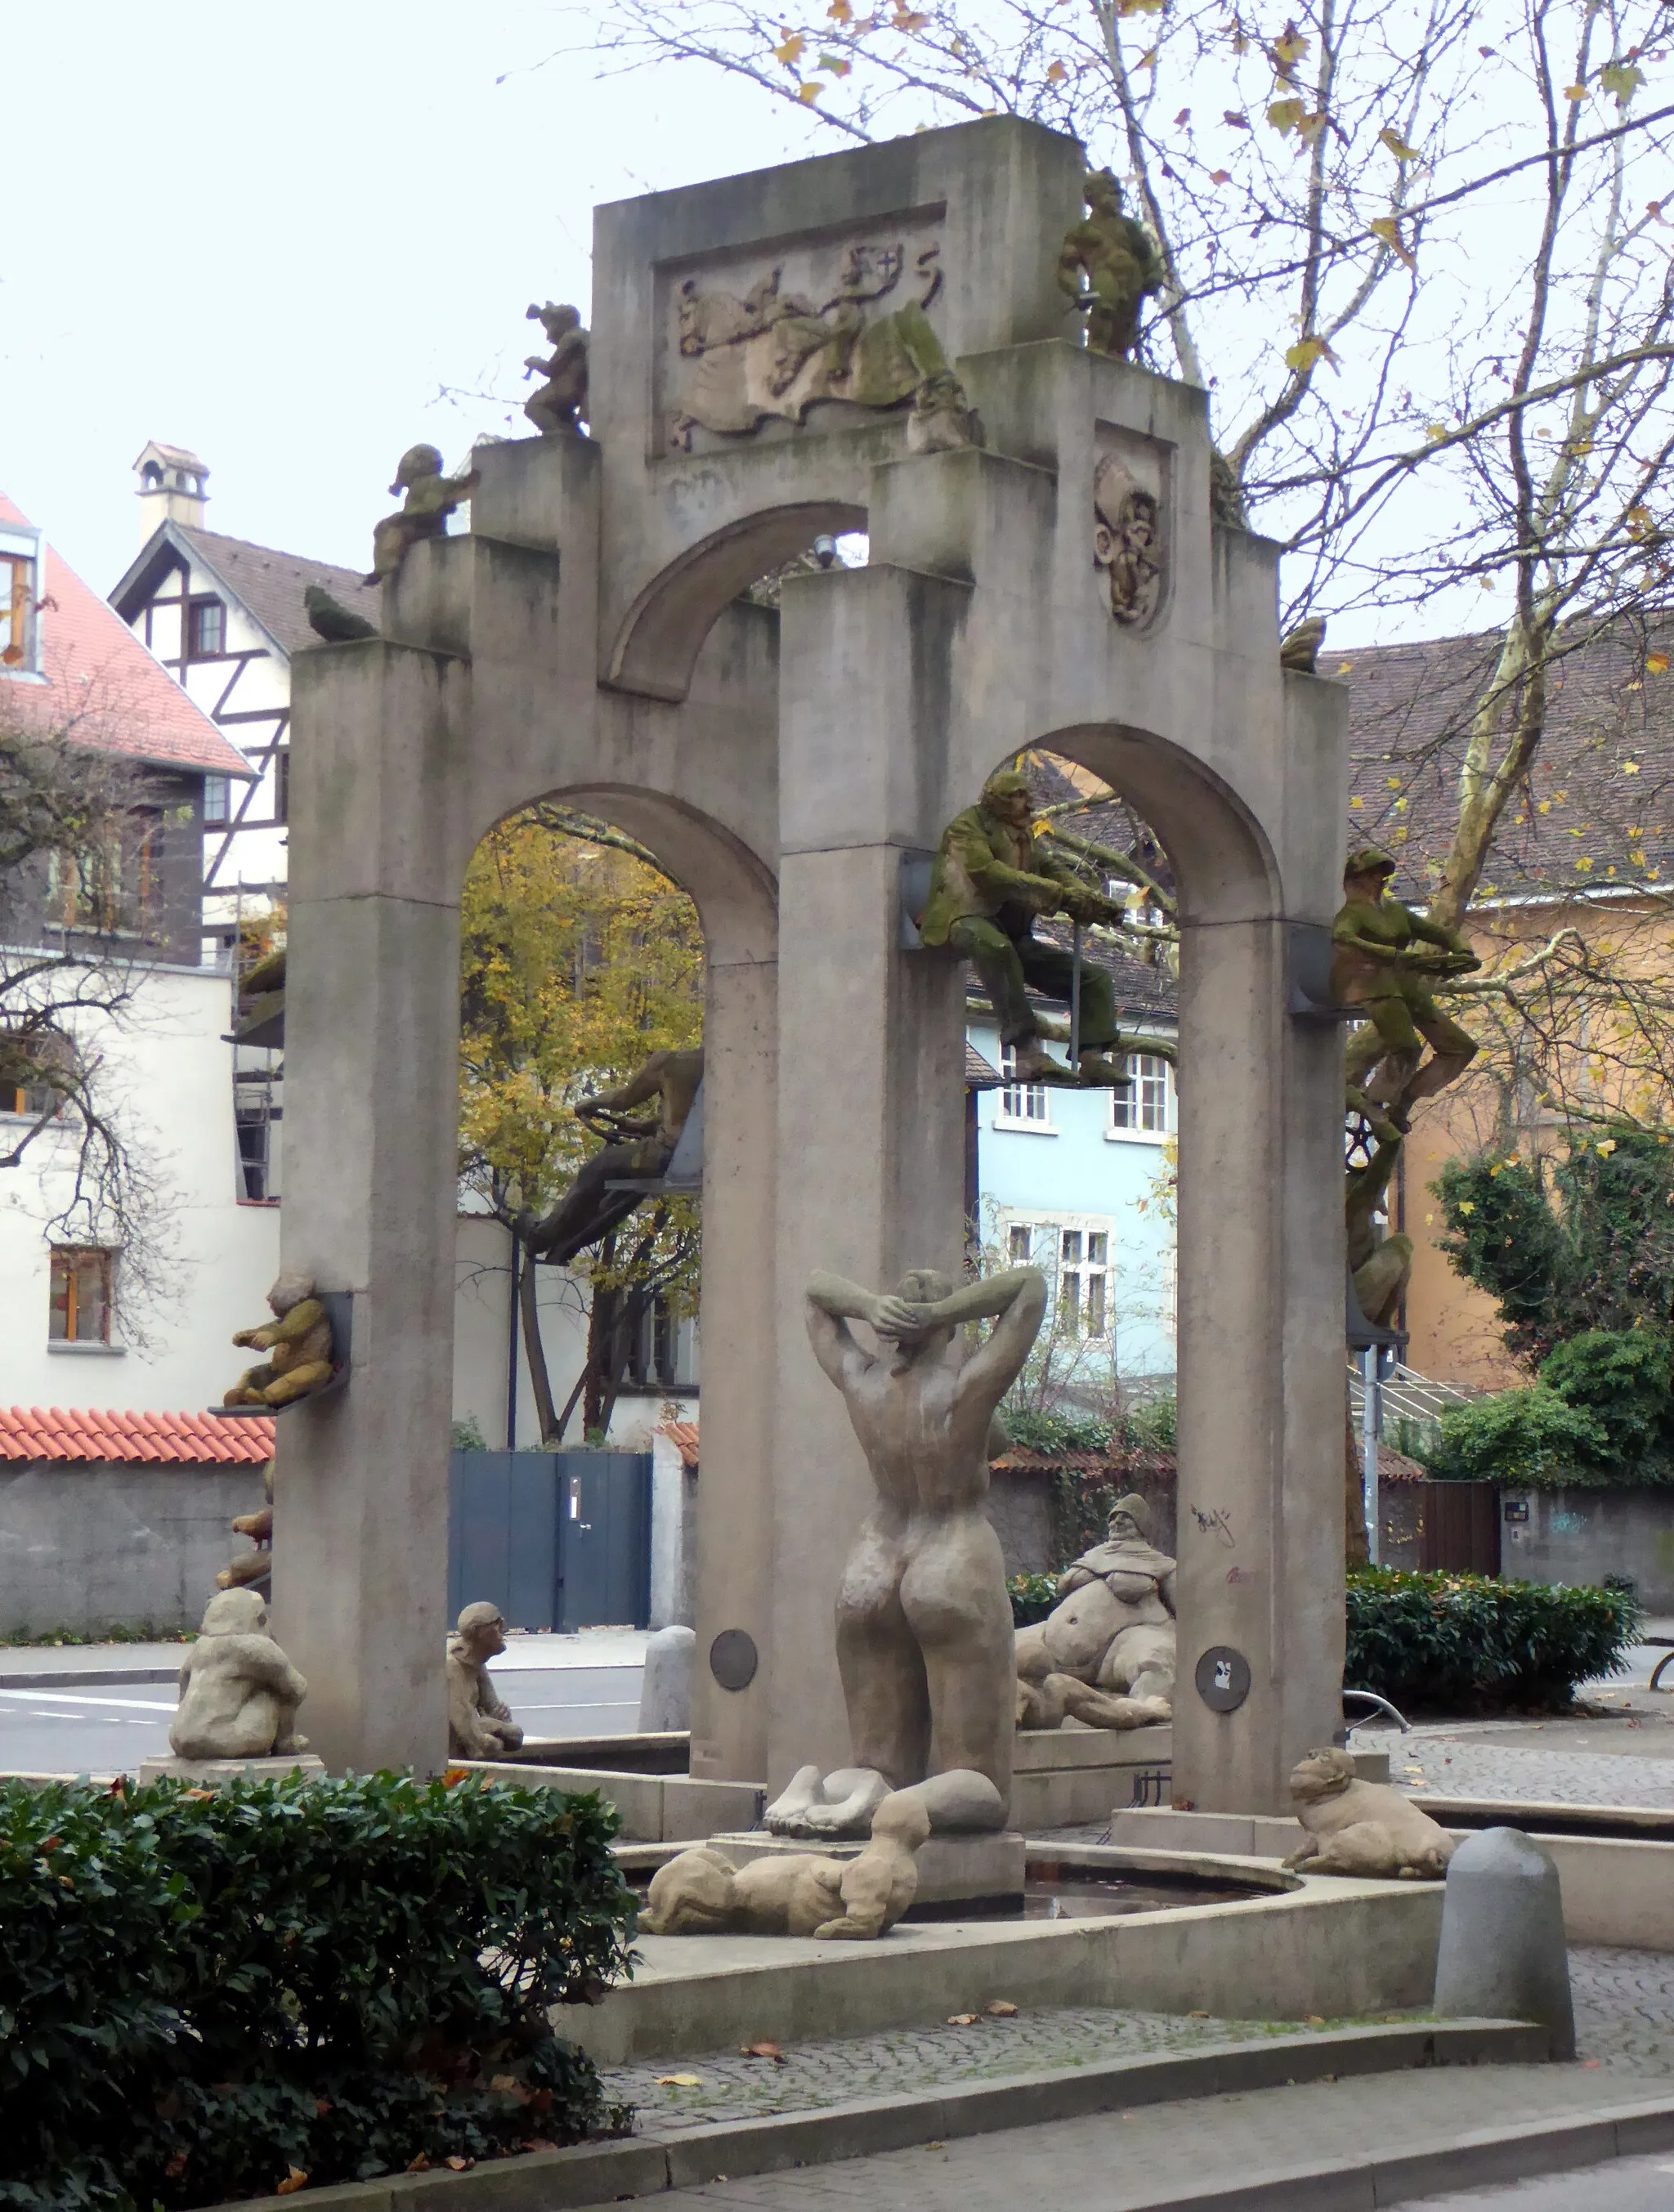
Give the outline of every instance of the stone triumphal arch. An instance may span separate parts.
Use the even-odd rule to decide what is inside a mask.
[[[590,431],[483,447],[469,534],[416,546],[386,590],[382,637],[302,655],[295,678],[285,1262],[354,1295],[352,1384],[281,1424],[276,1600],[283,1642],[310,1679],[309,1732],[332,1765],[440,1763],[455,1188],[458,906],[467,857],[494,821],[555,791],[630,830],[697,901],[707,941],[702,1445],[696,1603],[700,1656],[724,1629],[745,1631],[760,1662],[745,1687],[694,1685],[693,1774],[780,1784],[793,1762],[846,1756],[828,1626],[837,1573],[870,1486],[840,1404],[808,1352],[800,1289],[816,1266],[878,1284],[917,1264],[957,1270],[962,1243],[962,970],[901,941],[901,856],[926,848],[1003,757],[1040,744],[1095,769],[1143,811],[1175,860],[1183,919],[1180,1255],[1180,1664],[1175,1791],[1202,1808],[1276,1808],[1289,1761],[1338,1724],[1343,1530],[1341,1060],[1336,1032],[1290,1014],[1292,948],[1336,908],[1344,772],[1338,690],[1278,666],[1274,546],[1211,522],[1205,395],[1079,345],[1054,277],[1059,241],[1082,210],[1080,149],[1037,126],[998,118],[599,210],[596,229]],[[1143,487],[1153,516],[1144,592],[1122,599],[1094,543],[1116,486]],[[824,533],[865,528],[870,563],[791,578],[778,611],[741,600],[743,587]],[[1248,1662],[1248,1697],[1221,1712],[1192,1687],[1199,1656],[1224,1646]],[[962,404],[940,416],[922,403],[937,348]]]

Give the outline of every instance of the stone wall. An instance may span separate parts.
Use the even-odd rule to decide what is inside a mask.
[[[257,1511],[264,1502],[261,1468],[252,1465],[27,1462],[0,1465],[0,1633],[41,1632],[59,1627],[85,1633],[146,1622],[162,1632],[197,1626],[220,1569],[247,1544],[227,1530],[231,1517]]]
[[[1650,1615],[1674,1615],[1674,1488],[1515,1490],[1506,1488],[1501,1498],[1502,1574],[1508,1578],[1549,1584],[1600,1584],[1612,1574],[1632,1581],[1641,1604]],[[1527,1520],[1508,1517],[1520,1506],[1526,1506]]]
[[[1053,1469],[1048,1465],[1022,1468],[996,1465],[991,1468],[989,1515],[1000,1540],[1008,1575],[1057,1571],[1069,1562],[1058,1557],[1053,1527]],[[1158,1549],[1174,1557],[1176,1552],[1177,1485],[1172,1470],[1137,1474],[1113,1468],[1108,1480],[1112,1490],[1132,1492],[1144,1498],[1154,1518],[1153,1540]]]

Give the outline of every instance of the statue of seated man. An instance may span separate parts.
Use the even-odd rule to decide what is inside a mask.
[[[487,1662],[506,1649],[504,1619],[497,1607],[485,1601],[464,1606],[446,1647],[450,1756],[474,1759],[508,1759],[522,1745],[525,1734],[494,1688]]]
[[[168,1732],[174,1755],[186,1760],[259,1758],[306,1750],[308,1739],[295,1733],[296,1710],[306,1695],[308,1685],[268,1631],[268,1612],[262,1597],[249,1589],[220,1591],[206,1606],[199,1634],[179,1671],[179,1702]]]
[[[1032,833],[1032,795],[1022,773],[1007,769],[991,775],[977,804],[954,817],[940,839],[919,934],[925,946],[949,946],[971,961],[994,1009],[1002,1043],[1015,1049],[1017,1082],[1064,1075],[1064,1067],[1046,1051],[1028,990],[1069,1006],[1075,966],[1071,953],[1033,937],[1034,917],[1062,913],[1077,921],[1120,923],[1125,909],[1092,890],[1042,848]],[[1126,1080],[1108,1050],[1120,1045],[1112,978],[1103,969],[1084,962],[1080,974],[1079,1074],[1083,1080],[1114,1085]]]
[[[563,1266],[628,1215],[640,1201],[639,1194],[610,1190],[613,1181],[656,1178],[666,1170],[704,1077],[704,1054],[701,1048],[685,1051],[664,1050],[652,1054],[628,1080],[613,1091],[582,1098],[574,1108],[577,1119],[608,1139],[603,1146],[585,1162],[565,1192],[543,1218],[529,1217],[519,1225],[523,1241],[531,1257]],[[655,1102],[653,1113],[635,1111]]]
[[[1046,1309],[1046,1281],[1035,1268],[1022,1267],[955,1289],[947,1277],[926,1269],[907,1273],[895,1294],[871,1291],[833,1275],[816,1274],[807,1286],[806,1321],[816,1358],[841,1394],[876,1487],[876,1502],[854,1540],[836,1597],[836,1649],[848,1718],[852,1765],[822,1780],[818,1766],[804,1766],[764,1816],[781,1833],[865,1833],[871,1814],[889,1793],[907,1790],[924,1806],[933,1831],[1000,1829],[1010,1808],[1013,1744],[1012,1632],[1002,1551],[986,1511],[989,1427],[999,1400],[1023,1366]],[[986,1340],[968,1353],[961,1324],[984,1316],[996,1318]],[[870,1324],[880,1349],[869,1352],[847,1326],[855,1318]]]
[[[1344,902],[1332,922],[1333,960],[1329,988],[1337,1004],[1363,1008],[1368,1024],[1351,1037],[1345,1057],[1350,1105],[1378,1121],[1380,1107],[1398,1134],[1409,1129],[1411,1106],[1455,1081],[1477,1054],[1477,1041],[1436,1006],[1431,987],[1435,979],[1471,972],[1482,964],[1459,934],[1409,908],[1387,892],[1397,864],[1386,853],[1368,847],[1350,854],[1343,875]],[[1424,1043],[1431,1046],[1430,1058],[1423,1060]]]
[[[1058,1580],[1058,1603],[1046,1621],[1016,1632],[1017,1715],[1022,1726],[1058,1726],[1067,1713],[1097,1727],[1137,1727],[1170,1721],[1175,1670],[1174,1560],[1152,1547],[1150,1510],[1137,1494],[1119,1498],[1108,1517],[1107,1540],[1077,1558]],[[1106,1694],[1096,1699],[1077,1696],[1071,1683]]]

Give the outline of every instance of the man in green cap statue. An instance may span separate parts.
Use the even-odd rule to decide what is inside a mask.
[[[1016,1049],[1016,1079],[1021,1083],[1064,1074],[1064,1067],[1046,1052],[1027,989],[1068,1006],[1071,996],[1073,964],[1071,954],[1033,938],[1034,916],[1062,913],[1080,922],[1121,922],[1124,909],[1089,889],[1041,849],[1032,833],[1032,797],[1024,775],[1009,769],[991,775],[977,804],[958,815],[942,834],[919,933],[925,946],[947,946],[971,960],[994,1008],[1002,1043]],[[1084,963],[1080,972],[1079,1077],[1090,1083],[1121,1085],[1125,1075],[1107,1051],[1119,1042],[1112,978],[1100,968]]]
[[[1388,854],[1369,846],[1350,853],[1343,873],[1344,902],[1334,920],[1331,991],[1337,1004],[1362,1009],[1368,1022],[1347,1048],[1346,1068],[1351,1107],[1371,1113],[1384,1106],[1397,1131],[1408,1129],[1411,1105],[1446,1087],[1463,1072],[1479,1049],[1476,1040],[1436,1006],[1430,986],[1435,978],[1471,972],[1482,964],[1461,937],[1387,895],[1397,866]],[[1426,1041],[1432,1055],[1420,1066]]]

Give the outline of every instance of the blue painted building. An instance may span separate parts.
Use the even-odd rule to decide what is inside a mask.
[[[975,1157],[967,1173],[978,1194],[979,1236],[992,1261],[1037,1264],[1054,1280],[1055,1357],[1071,1396],[1102,1407],[1117,1395],[1169,1382],[1175,1367],[1174,1134],[1177,1121],[1174,1069],[1160,1056],[1136,1053],[1130,1063],[1131,1087],[1113,1091],[997,1083],[971,1091]],[[1172,981],[1163,973],[1118,957],[1099,959],[1114,975],[1123,1029],[1171,1042],[1174,1034]],[[986,1002],[973,998],[967,1031],[973,1049],[1003,1079],[1012,1055],[1002,1048]]]

